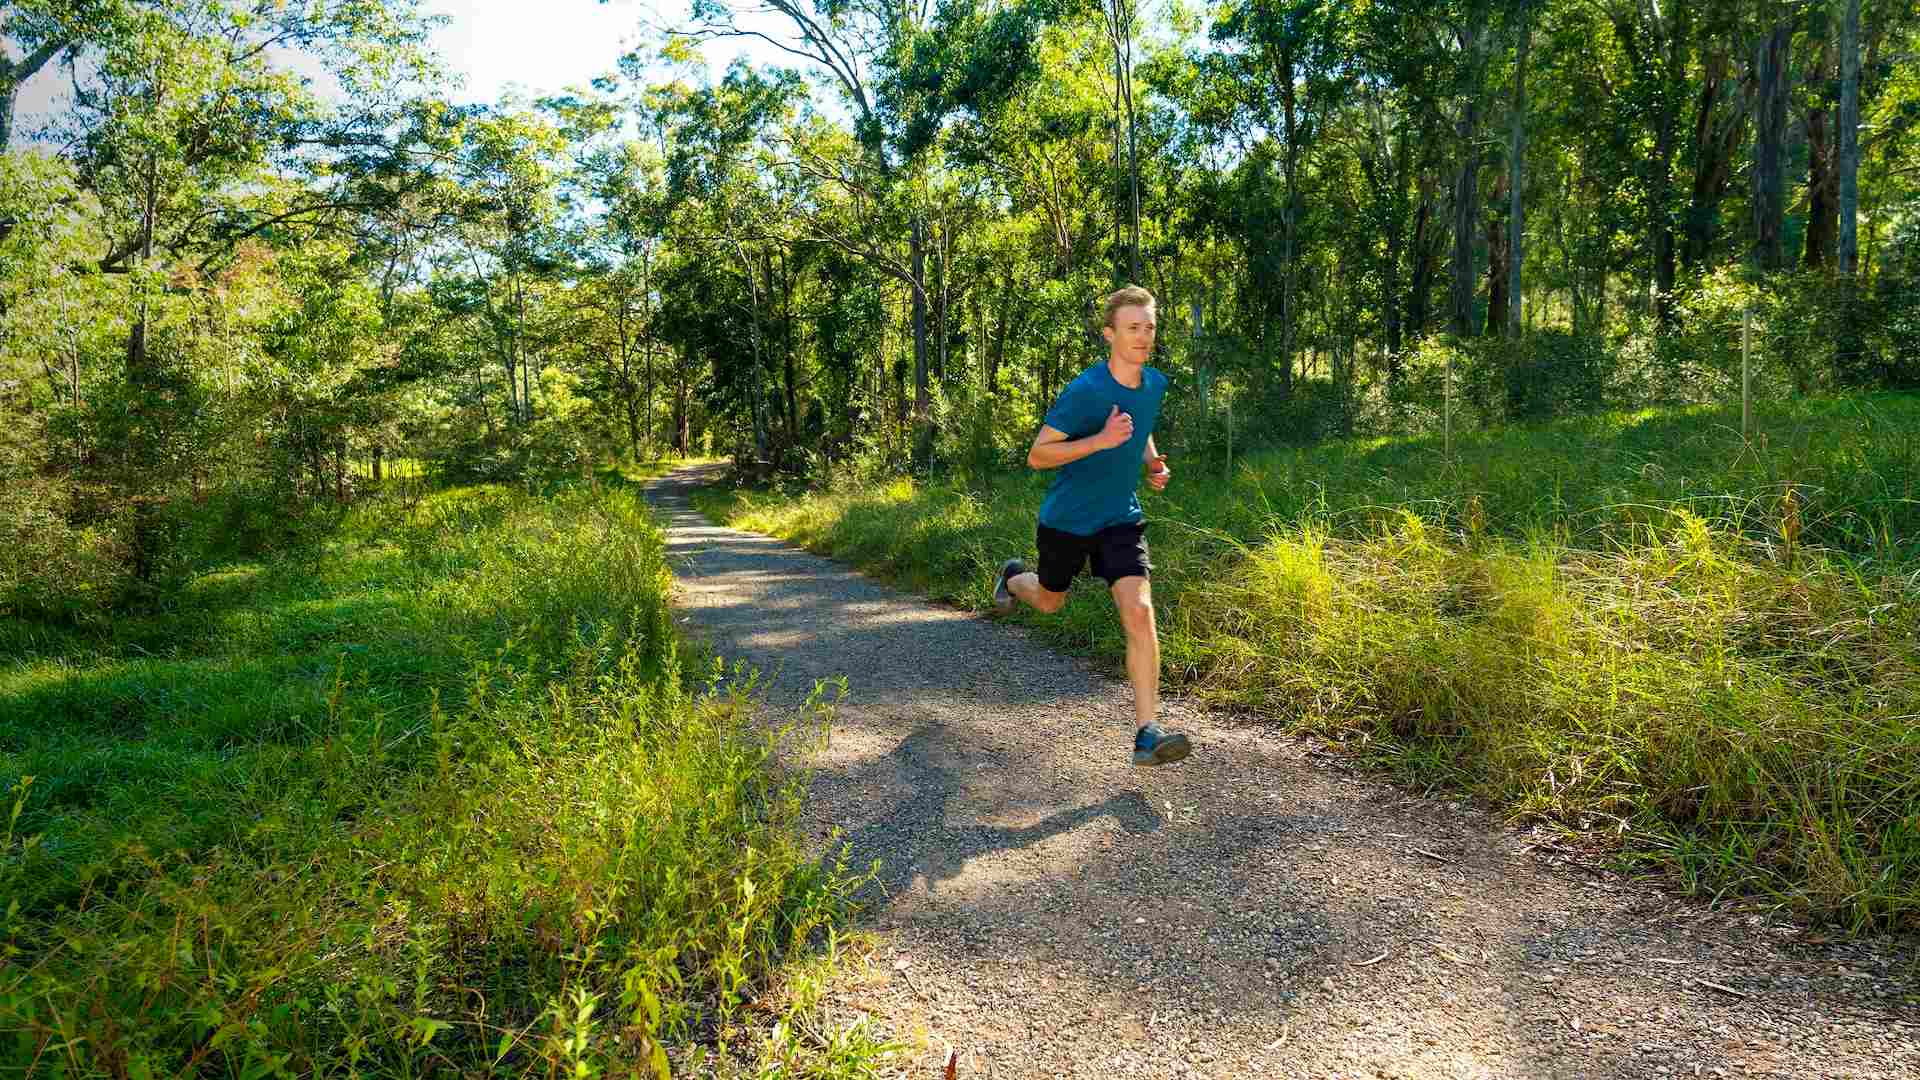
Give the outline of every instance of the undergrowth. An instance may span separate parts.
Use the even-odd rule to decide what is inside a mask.
[[[0,1060],[36,1076],[588,1075],[712,1068],[724,1073],[864,1077],[889,1048],[864,1027],[825,1032],[811,1004],[834,965],[852,955],[842,930],[858,872],[810,855],[795,826],[802,779],[779,768],[776,746],[822,732],[833,702],[826,692],[782,731],[758,720],[748,680],[681,646],[669,616],[661,536],[632,492],[572,490],[544,499],[497,488],[467,488],[358,506],[322,553],[206,569],[166,605],[91,630],[11,622],[0,636],[0,785],[9,790],[0,842]]]

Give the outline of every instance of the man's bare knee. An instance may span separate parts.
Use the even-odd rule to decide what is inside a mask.
[[[1039,611],[1050,614],[1058,612],[1064,605],[1068,595],[1063,592],[1053,592],[1041,587],[1034,590],[1029,602]]]
[[[1123,627],[1130,635],[1151,634],[1154,629],[1154,614],[1149,591],[1144,581],[1133,579],[1123,579],[1113,587],[1113,598]]]

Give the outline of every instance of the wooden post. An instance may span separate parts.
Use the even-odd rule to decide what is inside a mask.
[[[1451,461],[1451,389],[1452,349],[1448,348],[1446,355],[1443,372],[1443,453]]]

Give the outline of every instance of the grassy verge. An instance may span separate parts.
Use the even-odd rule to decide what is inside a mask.
[[[632,492],[579,490],[544,499],[487,487],[361,505],[326,549],[297,559],[208,569],[167,608],[86,632],[14,622],[0,627],[0,780],[9,793],[0,838],[0,1062],[43,1076],[540,1074],[657,1073],[712,1055],[729,1069],[859,1077],[884,1049],[862,1030],[804,1042],[811,991],[832,961],[852,876],[809,857],[795,830],[799,783],[776,768],[775,733],[754,722],[752,702],[718,691],[710,665],[683,657],[668,614],[660,534]]]
[[[1147,500],[1168,681],[1187,693],[1323,733],[1418,784],[1467,790],[1524,816],[1564,823],[1702,891],[1738,894],[1857,929],[1920,927],[1920,681],[1914,582],[1920,402],[1900,398],[1804,404],[1763,413],[1764,443],[1739,440],[1736,416],[1710,411],[1635,414],[1460,439],[1450,459],[1430,440],[1386,440],[1262,454],[1232,463],[1174,460],[1174,487]],[[1047,478],[1015,471],[976,489],[894,483],[801,493],[714,492],[702,497],[707,513],[731,524],[784,536],[963,606],[984,609],[999,560],[1032,549],[1032,523]],[[1061,617],[1021,615],[1058,643],[1118,662],[1123,644],[1102,591],[1083,580]]]

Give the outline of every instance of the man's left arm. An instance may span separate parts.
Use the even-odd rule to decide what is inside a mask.
[[[1147,479],[1151,487],[1157,491],[1164,490],[1172,474],[1166,463],[1166,459],[1158,453],[1151,435],[1149,435],[1144,448],[1143,459],[1147,472]]]

